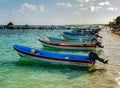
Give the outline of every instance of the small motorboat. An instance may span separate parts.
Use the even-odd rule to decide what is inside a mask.
[[[109,61],[104,61],[105,60],[100,58],[97,56],[98,55],[92,52],[88,55],[84,56],[85,55],[81,55],[65,54],[57,53],[48,51],[40,50],[32,48],[26,46],[18,45],[13,45],[13,47],[18,53],[21,57],[28,58],[28,59],[42,61],[47,62],[58,63],[70,65],[75,65],[80,66],[87,67],[91,66],[95,64],[95,60],[98,59],[96,60],[100,59],[99,62],[101,59],[101,63],[103,61],[103,63],[107,63]]]
[[[97,26],[98,27],[83,27],[74,29],[70,32],[75,33],[79,33],[84,34],[82,33],[87,34],[94,34],[92,33],[96,34],[99,33],[100,29],[101,31],[101,28]]]
[[[82,39],[82,41],[89,41],[96,37],[97,36],[95,36],[91,34],[86,34],[82,33],[84,34],[77,33],[67,32],[63,32],[63,37],[66,39],[71,39],[69,40],[76,39]]]
[[[88,41],[83,41],[79,39],[74,40],[76,39],[70,40],[68,40],[60,38],[51,37],[47,37],[51,42],[60,44],[61,43],[74,44],[78,44],[76,45],[80,44],[84,44],[88,45],[95,44],[98,42],[97,39],[93,38],[92,40]]]
[[[98,44],[78,44],[64,43],[57,43],[49,41],[39,39],[39,41],[44,45],[42,46],[46,46],[59,49],[70,50],[93,50],[98,46],[102,48],[104,47],[102,46],[101,45],[97,43]]]

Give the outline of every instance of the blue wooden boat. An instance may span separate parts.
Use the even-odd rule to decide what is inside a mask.
[[[99,35],[98,31],[99,33],[99,28],[98,30],[94,28],[90,30],[85,29],[87,30],[82,30],[84,29],[80,30],[81,29],[77,30],[72,30],[71,33],[78,34],[79,33],[81,35],[85,34],[88,35],[92,35],[99,38],[103,38]]]
[[[88,41],[93,39],[94,37],[95,39],[95,36],[91,34],[83,34],[77,33],[67,32],[63,32],[63,37],[66,39],[82,39],[82,41]]]
[[[47,62],[58,63],[72,65],[82,66],[87,67],[91,66],[95,64],[95,58],[99,59],[97,58],[102,59],[98,57],[97,54],[91,52],[90,54],[85,56],[81,55],[80,55],[64,54],[52,52],[41,50],[31,48],[26,46],[18,45],[14,45],[13,47],[18,53],[21,57],[28,58],[28,59],[42,61]]]
[[[91,34],[92,29],[91,31],[89,27],[80,27],[82,28],[77,28],[72,30],[71,32],[74,33],[87,34]]]
[[[91,40],[87,41],[82,41],[82,39],[80,40],[81,39],[76,39],[70,40],[58,38],[52,37],[47,37],[51,42],[56,43],[62,43],[75,44],[88,44],[86,45],[90,44],[89,45],[94,43],[98,42],[98,41],[94,39],[94,41]]]
[[[101,29],[100,27],[82,27],[80,28],[74,29],[70,32],[74,33],[87,34],[93,34],[94,32],[94,34],[98,33]]]

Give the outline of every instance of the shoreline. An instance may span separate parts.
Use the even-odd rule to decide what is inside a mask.
[[[109,36],[112,36],[114,40],[115,40],[120,43],[120,31],[118,32],[119,31],[114,32],[111,30],[106,31],[109,32],[107,33],[111,35]]]

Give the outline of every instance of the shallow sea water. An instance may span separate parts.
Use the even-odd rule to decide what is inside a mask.
[[[102,41],[104,46],[104,49],[99,49],[95,51],[103,58],[109,60],[109,64],[105,65],[99,62],[96,63],[96,70],[92,72],[90,72],[87,68],[83,68],[75,66],[71,66],[58,64],[54,64],[42,62],[33,61],[27,60],[29,59],[19,57],[19,56],[16,51],[12,48],[14,44],[18,44],[40,49],[56,52],[61,53],[66,53],[83,55],[87,55],[90,51],[74,51],[70,50],[68,51],[55,49],[43,47],[41,43],[37,40],[40,38],[47,40],[47,36],[61,37],[62,39],[62,35],[61,35],[63,31],[70,31],[68,30],[36,30],[38,29],[31,30],[33,29],[25,30],[16,30],[18,29],[11,30],[3,29],[5,30],[0,30],[0,88],[119,88],[120,86],[120,43],[114,40],[114,38],[109,34],[108,34],[106,30],[104,30],[99,34],[103,37]]]

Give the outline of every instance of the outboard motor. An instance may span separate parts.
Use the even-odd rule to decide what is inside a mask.
[[[91,43],[92,44],[94,45],[98,42],[96,38],[92,38]]]
[[[98,42],[96,38],[94,38],[91,40],[91,44],[96,45],[101,48],[103,48],[105,47],[101,45],[101,42]]]
[[[92,52],[89,53],[89,58],[93,59],[94,62],[97,60],[105,64],[108,64],[108,60],[103,59],[99,57],[96,53]]]
[[[101,38],[102,38],[102,37],[94,32],[91,31],[90,33],[95,36]]]
[[[103,44],[102,46],[101,43],[102,42],[98,42],[94,45],[96,45],[101,48],[104,48]]]
[[[90,34],[94,35],[96,34],[92,31],[90,31]]]
[[[97,37],[102,38],[100,35],[96,34],[94,35]]]

